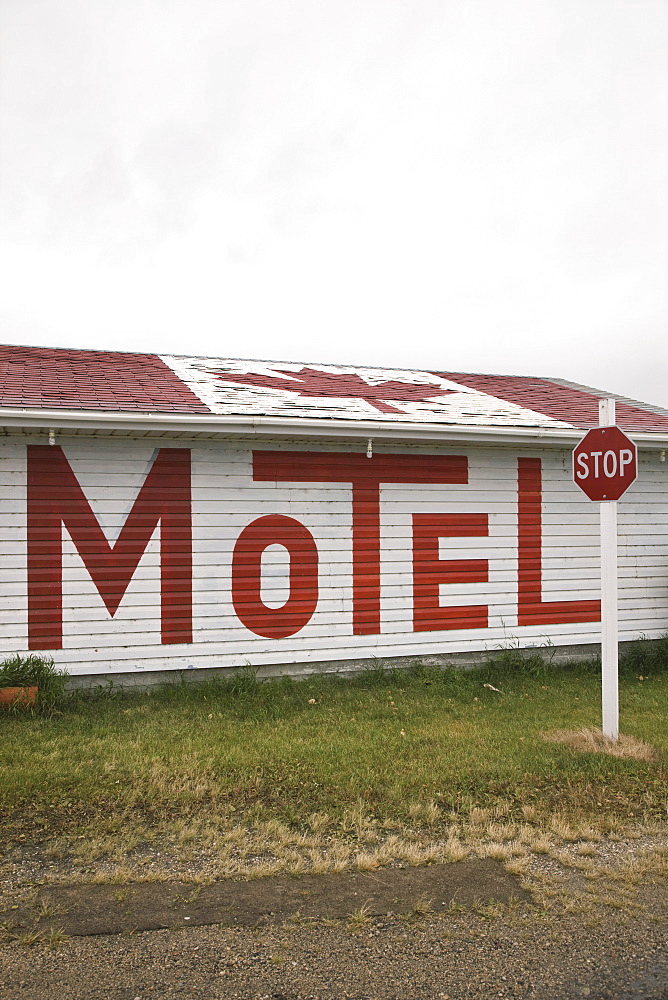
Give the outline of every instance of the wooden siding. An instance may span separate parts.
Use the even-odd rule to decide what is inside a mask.
[[[599,641],[599,626],[594,620],[518,626],[518,459],[540,458],[542,485],[542,603],[599,600],[598,504],[588,502],[570,480],[570,453],[556,449],[385,447],[373,455],[465,456],[468,482],[380,483],[380,633],[353,634],[352,486],[339,482],[277,482],[253,480],[253,451],[354,452],[350,446],[261,443],[188,442],[179,437],[177,448],[191,448],[192,488],[193,643],[164,644],[161,628],[161,524],[156,528],[113,618],[66,529],[62,528],[62,648],[51,650],[56,662],[77,674],[317,661],[379,656],[436,654],[519,645],[587,643]],[[308,529],[317,547],[319,589],[315,611],[302,629],[281,639],[256,634],[241,624],[232,599],[232,565],[235,543],[252,521],[277,515],[295,520]],[[667,467],[654,451],[641,454],[639,479],[619,503],[620,638],[656,637],[668,631],[668,548]],[[117,540],[151,468],[158,448],[170,448],[169,440],[59,438],[58,442],[110,546]],[[44,445],[44,437],[8,436],[0,443],[2,490],[0,494],[0,648],[5,654],[28,650],[27,489],[27,444]],[[487,608],[487,627],[414,630],[413,524],[429,524],[430,514],[440,523],[463,517],[478,529],[440,538],[439,560],[453,560],[470,581],[438,583],[441,607]],[[289,564],[284,547],[274,542],[262,554],[261,598],[268,608],[280,607],[289,595]]]

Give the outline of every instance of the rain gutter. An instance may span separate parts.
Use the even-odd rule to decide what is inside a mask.
[[[315,418],[204,414],[90,411],[86,410],[0,408],[0,427],[8,431],[35,432],[53,430],[92,433],[171,433],[214,436],[278,436],[282,437],[372,439],[376,441],[429,442],[452,443],[462,441],[485,444],[531,444],[556,447],[575,446],[587,428],[567,427],[533,427],[444,424]],[[668,449],[668,432],[644,432],[629,432],[636,443],[646,448]]]

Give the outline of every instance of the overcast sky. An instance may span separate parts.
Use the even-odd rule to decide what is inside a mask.
[[[3,80],[0,101],[1,341],[12,343],[448,370],[554,375],[668,406],[668,0],[97,0],[0,0]]]

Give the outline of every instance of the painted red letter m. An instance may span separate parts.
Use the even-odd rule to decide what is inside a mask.
[[[47,446],[28,446],[27,536],[28,540],[28,645],[30,649],[53,649],[62,647],[62,524],[66,528],[111,616],[115,614],[159,521],[160,523],[162,643],[188,643],[192,641],[192,533],[190,451],[186,449],[160,449],[114,545],[109,544],[61,448]]]

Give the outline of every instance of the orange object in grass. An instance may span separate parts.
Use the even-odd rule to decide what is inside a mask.
[[[0,705],[31,705],[35,703],[38,690],[38,686],[14,686],[0,688]]]

